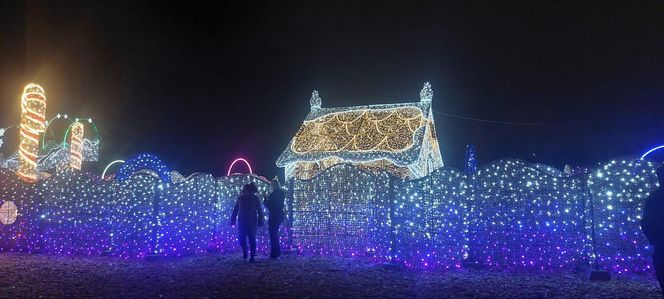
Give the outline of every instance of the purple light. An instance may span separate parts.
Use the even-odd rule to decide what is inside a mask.
[[[398,261],[411,268],[428,268],[455,269],[467,264],[496,269],[526,270],[531,269],[554,270],[593,260],[587,235],[590,225],[588,200],[596,203],[598,257],[600,264],[615,272],[652,273],[651,250],[640,230],[638,217],[642,201],[656,184],[654,163],[638,159],[612,162],[595,169],[588,180],[566,175],[551,175],[519,160],[499,161],[484,167],[471,177],[452,169],[443,169],[423,179],[388,182],[389,177],[372,175],[351,166],[334,167],[311,179],[292,183],[293,222],[286,221],[281,233],[283,245],[296,247],[301,254],[367,257],[374,261]],[[57,254],[97,255],[104,254],[124,258],[139,258],[151,255],[174,256],[205,252],[210,249],[222,252],[238,252],[237,231],[228,225],[226,220],[243,185],[254,181],[262,194],[269,191],[269,183],[253,175],[236,175],[217,178],[207,175],[200,175],[166,184],[151,174],[139,171],[121,181],[104,181],[95,176],[79,172],[61,171],[35,185],[22,184],[12,172],[0,168],[0,201],[13,200],[23,215],[14,225],[0,226],[0,251],[33,251],[39,243],[43,252]],[[264,227],[259,230],[258,251],[266,252],[268,247],[267,234]],[[586,186],[594,197],[588,198]]]
[[[247,160],[243,158],[236,158],[231,164],[228,170],[227,175],[228,176],[232,175],[231,174],[231,172],[234,166],[237,162],[242,162],[248,167],[250,175],[251,174],[253,174],[253,170],[252,170],[251,166]]]

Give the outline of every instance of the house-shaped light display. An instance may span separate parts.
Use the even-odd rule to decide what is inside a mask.
[[[443,166],[443,163],[436,134],[432,110],[433,91],[428,81],[421,90],[419,102],[348,107],[322,108],[318,92],[314,90],[310,101],[311,109],[304,122],[276,163],[278,167],[285,167],[285,178],[309,179],[324,170],[336,164],[345,163],[354,165],[370,172],[385,171],[402,178],[420,178]]]

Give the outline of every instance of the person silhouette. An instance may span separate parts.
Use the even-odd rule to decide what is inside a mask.
[[[285,217],[284,210],[285,192],[281,187],[279,182],[276,178],[271,181],[272,193],[263,201],[269,213],[269,217],[268,224],[271,249],[270,257],[274,259],[278,258],[281,254],[279,239],[279,228]]]
[[[646,201],[643,211],[643,215],[641,225],[644,234],[654,249],[653,258],[654,268],[662,291],[664,294],[664,166],[660,166],[657,170],[657,174],[659,181],[659,189],[650,194]]]
[[[251,256],[249,261],[253,263],[256,252],[256,239],[257,227],[262,226],[263,224],[263,213],[259,198],[254,194],[259,191],[254,183],[250,183],[243,186],[243,189],[235,204],[231,217],[231,226],[236,225],[236,218],[238,221],[238,233],[239,241],[243,251],[243,259],[247,259],[247,238],[249,239],[250,251]]]

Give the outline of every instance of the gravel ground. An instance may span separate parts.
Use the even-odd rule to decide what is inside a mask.
[[[0,298],[35,297],[103,297],[126,298],[140,297],[159,298],[193,298],[216,297],[243,298],[400,298],[404,297],[441,298],[663,298],[655,279],[619,277],[609,282],[590,282],[582,280],[571,273],[533,274],[469,270],[447,271],[431,271],[389,270],[363,259],[350,259],[346,258],[287,256],[276,261],[260,258],[252,265],[235,255],[207,255],[156,261],[127,261],[105,257],[76,257],[18,254],[0,254]]]

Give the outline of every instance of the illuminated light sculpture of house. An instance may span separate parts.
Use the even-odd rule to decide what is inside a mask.
[[[311,109],[304,122],[276,163],[278,167],[285,167],[285,178],[309,179],[324,170],[334,165],[344,163],[351,164],[370,172],[385,171],[402,178],[420,178],[443,166],[442,159],[436,134],[432,110],[433,92],[428,81],[420,91],[420,102],[331,108],[321,108],[321,99],[315,90],[310,101]]]

